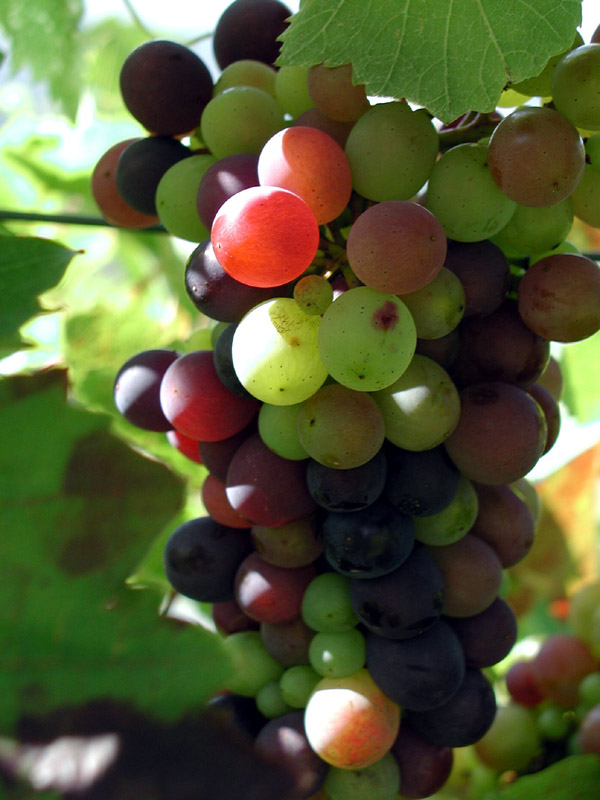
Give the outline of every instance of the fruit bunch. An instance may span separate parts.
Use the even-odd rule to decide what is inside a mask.
[[[206,65],[189,49],[169,41],[151,41],[131,53],[120,72],[123,102],[149,136],[116,144],[99,161],[92,179],[93,194],[107,219],[126,228],[160,224],[173,235],[196,244],[185,266],[184,286],[203,319],[212,321],[212,350],[148,350],[134,355],[119,369],[114,388],[115,406],[131,424],[159,433],[207,471],[202,493],[207,515],[183,523],[169,536],[164,555],[166,575],[177,593],[212,605],[214,623],[236,668],[220,699],[251,732],[258,750],[289,766],[295,778],[294,800],[320,795],[331,800],[425,797],[441,788],[450,773],[453,748],[476,744],[493,727],[497,700],[485,670],[505,658],[516,640],[516,616],[501,595],[504,570],[524,559],[533,541],[536,520],[527,475],[558,435],[560,367],[550,356],[550,342],[578,342],[600,329],[600,268],[566,241],[575,215],[595,225],[600,132],[600,109],[589,93],[588,71],[600,82],[600,44],[574,46],[553,68],[551,105],[525,105],[507,116],[475,114],[446,127],[403,100],[375,103],[352,80],[351,67],[272,67],[289,12],[278,0],[235,0],[219,20],[213,42],[221,73],[214,85]]]

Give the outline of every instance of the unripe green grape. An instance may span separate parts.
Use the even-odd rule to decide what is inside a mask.
[[[312,629],[318,632],[337,632],[349,630],[357,625],[359,620],[352,606],[349,590],[349,580],[340,574],[333,572],[325,572],[315,577],[308,586],[303,596],[301,612],[304,622]]]
[[[594,43],[578,47],[566,54],[556,66],[552,77],[551,90],[553,102],[556,109],[576,127],[588,130],[600,130],[600,44]]]
[[[416,194],[426,181],[436,160],[438,149],[438,135],[425,110],[413,111],[404,100],[374,105],[356,122],[349,135],[346,144],[346,154],[350,163],[355,191],[362,196],[374,201],[395,200],[408,200]]]
[[[432,515],[413,518],[416,539],[425,544],[438,546],[450,544],[462,538],[472,527],[478,514],[478,497],[473,485],[465,476],[461,476],[456,494],[451,502],[445,509]]]
[[[487,147],[482,144],[465,143],[456,146],[445,152],[432,169],[428,185],[426,206],[439,220],[449,238],[464,242],[474,242],[492,237],[507,224],[516,207],[516,203],[501,192],[491,175],[487,162]]]
[[[580,252],[579,248],[571,242],[565,240],[556,247],[546,251],[533,254],[529,258],[529,266],[542,259],[550,255],[565,253],[579,254]]]
[[[200,182],[207,169],[215,163],[216,159],[212,155],[202,154],[191,156],[176,163],[165,172],[158,185],[156,193],[156,209],[161,222],[170,234],[179,238],[194,242],[200,242],[209,237],[210,233],[200,219],[197,208],[196,198]]]
[[[231,634],[223,640],[223,649],[232,662],[232,671],[224,687],[228,691],[250,697],[255,697],[259,690],[266,684],[272,681],[278,680],[283,672],[283,667],[269,654],[264,645],[258,631],[245,631]]]
[[[251,59],[241,59],[225,66],[213,88],[213,97],[227,89],[237,86],[252,86],[264,91],[276,98],[275,87],[276,71],[270,66],[262,62]]]
[[[549,705],[539,711],[536,720],[538,730],[542,738],[551,741],[560,741],[566,739],[571,730],[572,726],[567,713],[565,710],[555,705]]]
[[[281,676],[279,680],[279,686],[282,697],[287,704],[292,708],[297,709],[305,707],[312,692],[322,677],[310,665],[295,665],[286,669]]]
[[[308,454],[299,440],[297,426],[301,404],[296,404],[285,406],[279,406],[263,403],[259,411],[258,420],[258,430],[262,440],[273,452],[289,460],[300,460],[308,458]]]
[[[255,699],[258,710],[267,718],[272,719],[292,711],[292,707],[287,704],[283,698],[278,681],[270,681],[259,689]]]
[[[571,46],[566,50],[557,55],[550,58],[544,67],[542,71],[535,76],[524,80],[516,84],[510,84],[510,89],[522,95],[529,97],[550,97],[552,94],[552,79],[556,65],[561,61],[564,56],[576,47],[580,46],[584,43],[580,33],[578,31]],[[518,105],[516,102],[510,105]]]
[[[342,632],[320,632],[315,634],[309,646],[309,658],[311,666],[321,677],[342,677],[351,675],[364,667],[366,658],[366,646],[364,636],[355,628]]]
[[[572,227],[574,214],[572,197],[568,197],[552,206],[535,207],[518,205],[507,224],[495,235],[491,238],[494,243],[498,245],[509,258],[524,258],[531,254],[553,249],[563,242],[570,232]]]
[[[330,800],[384,800],[395,800],[400,782],[400,773],[397,761],[391,753],[387,753],[380,760],[369,766],[357,770],[334,767],[330,767],[323,789]]]
[[[293,292],[293,298],[304,312],[311,315],[322,315],[333,300],[333,289],[330,283],[324,277],[317,275],[305,275],[295,284]]]
[[[275,81],[275,96],[280,107],[294,118],[310,108],[314,105],[307,86],[307,77],[308,67],[285,65],[280,67],[276,74]]]
[[[583,173],[581,180],[571,196],[575,215],[581,220],[592,227],[600,227],[600,170],[594,169],[590,164],[586,164]]]
[[[481,760],[487,765],[500,771],[509,770],[524,770],[541,749],[541,743],[534,715],[529,709],[515,703],[505,706],[498,706],[495,718],[487,733],[474,745],[474,749]]]
[[[450,270],[443,267],[434,279],[425,286],[411,293],[399,295],[411,313],[416,326],[417,338],[422,339],[436,339],[445,336],[455,329],[463,317],[465,306],[465,292],[462,284],[456,275]]]
[[[600,672],[597,671],[589,674],[582,679],[579,685],[579,698],[581,703],[587,708],[592,708],[592,707],[600,704]]]
[[[406,450],[419,451],[431,449],[445,441],[457,426],[460,413],[460,402],[458,390],[448,374],[438,363],[425,356],[415,354],[410,364],[403,374],[393,384],[372,394],[382,413],[385,425],[385,437],[394,444]]]

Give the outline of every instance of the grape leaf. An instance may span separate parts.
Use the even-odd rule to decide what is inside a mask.
[[[569,410],[582,425],[600,420],[600,376],[597,369],[590,369],[590,364],[597,364],[600,353],[600,332],[582,341],[572,344],[563,348],[560,361],[564,382],[564,386],[562,399]]]
[[[520,777],[515,782],[496,792],[485,795],[490,800],[538,800],[590,800],[596,797],[600,783],[600,758],[596,755],[584,755],[568,757],[535,774]]]
[[[0,382],[0,508],[3,525],[0,554],[4,577],[0,585],[0,731],[9,736],[19,719],[97,698],[124,701],[155,717],[171,721],[188,708],[197,707],[219,687],[229,668],[218,637],[207,631],[159,617],[155,593],[128,589],[124,582],[145,553],[150,542],[175,517],[183,502],[183,483],[162,465],[141,455],[110,434],[106,417],[76,409],[66,401],[66,374],[58,369],[32,376],[6,379]]]
[[[311,66],[322,62],[331,67],[352,63],[355,83],[365,83],[369,95],[407,99],[426,108],[445,123],[471,110],[486,112],[493,110],[505,85],[538,74],[550,57],[568,49],[581,21],[581,0],[421,0],[311,0],[294,17],[282,36],[283,46],[277,64]]]

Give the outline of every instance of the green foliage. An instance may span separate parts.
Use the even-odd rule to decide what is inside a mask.
[[[563,401],[578,421],[584,424],[600,419],[600,375],[598,371],[593,365],[600,363],[600,335],[597,334],[572,346],[564,348],[561,358],[561,368],[563,372],[564,384]]]
[[[444,122],[450,122],[469,110],[486,112],[493,110],[506,83],[520,81],[539,73],[550,57],[567,49],[581,20],[581,0],[514,0],[508,14],[506,0],[378,0],[376,4],[362,0],[313,0],[305,4],[282,37],[284,43],[279,63],[306,66],[322,63],[331,67],[352,63],[355,82],[366,84],[368,94],[385,97],[403,97],[425,107]]]
[[[498,791],[486,795],[486,800],[532,800],[536,798],[547,800],[589,800],[597,796],[597,791],[600,784],[600,759],[595,755],[584,755],[565,758],[540,772],[530,775],[520,777],[518,781]]]

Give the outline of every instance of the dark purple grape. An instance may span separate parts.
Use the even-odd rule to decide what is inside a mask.
[[[462,644],[467,664],[477,668],[491,667],[508,655],[516,641],[517,635],[517,623],[515,614],[507,603],[499,597],[494,602],[486,609],[478,614],[468,617],[449,617],[445,619],[452,628]]]
[[[164,565],[167,578],[176,591],[185,596],[203,602],[219,602],[234,598],[234,582],[237,571],[242,561],[252,550],[251,539],[246,532],[219,524],[209,517],[200,517],[181,524],[175,529],[167,541],[164,552]]]
[[[481,539],[494,550],[503,568],[508,568],[520,562],[529,552],[533,544],[535,532],[535,521],[529,508],[508,485],[489,486],[473,483],[478,499],[478,514],[469,533]]]
[[[198,446],[201,460],[204,465],[209,471],[213,475],[221,481],[225,482],[230,461],[237,450],[248,437],[256,432],[257,428],[256,417],[243,430],[232,436],[222,440],[210,442],[199,441]]]
[[[253,741],[268,720],[257,709],[254,698],[248,697],[233,693],[226,693],[217,695],[209,700],[206,705],[206,714],[216,722],[243,734]]]
[[[301,616],[288,622],[278,623],[268,623],[264,622],[260,624],[260,633],[262,641],[270,655],[286,668],[296,665],[309,665],[309,645],[315,633],[304,621]]]
[[[155,134],[173,136],[189,133],[199,125],[202,112],[212,96],[213,83],[211,75],[204,62],[190,48],[175,42],[164,40],[153,40],[140,45],[125,59],[120,74],[120,88],[124,103],[131,114],[149,131]]]
[[[205,315],[216,320],[226,322],[238,322],[246,312],[262,301],[273,297],[273,290],[254,287],[241,283],[230,276],[216,259],[210,238],[199,244],[191,254],[185,267],[185,285],[187,293],[195,307]]]
[[[232,323],[226,326],[218,336],[213,349],[213,360],[216,371],[221,381],[231,392],[242,397],[250,398],[251,396],[241,383],[238,378],[233,365],[232,351],[231,347],[233,338],[237,325]]]
[[[388,467],[384,493],[385,498],[402,513],[415,517],[427,516],[438,513],[448,506],[456,495],[460,478],[460,474],[442,446],[419,452],[404,450],[387,442],[385,449],[388,461]]]
[[[324,554],[331,566],[339,573],[352,577],[364,579],[378,577],[394,570],[408,558],[414,545],[414,525],[410,517],[399,512],[387,501],[381,498],[365,509],[348,513],[329,512],[324,517],[320,528],[324,546]]]
[[[453,752],[451,748],[432,744],[415,731],[407,721],[403,719],[400,728],[399,733],[391,749],[392,754],[398,763],[400,771],[400,795],[404,798],[410,798],[415,800],[419,798],[426,798],[436,793],[446,782],[450,774],[453,763]]]
[[[133,142],[124,149],[118,160],[115,179],[118,192],[130,206],[141,213],[156,216],[157,212],[155,200],[156,190],[161,179],[169,168],[183,159],[192,155],[191,150],[176,139],[165,136],[151,136]]]
[[[392,640],[370,632],[366,637],[367,657],[367,666],[374,680],[386,695],[406,710],[412,709],[422,711],[438,707],[449,700],[459,687],[464,677],[465,669],[465,657],[459,640],[447,623],[439,619],[435,624],[421,634],[402,640]]]
[[[272,65],[279,55],[280,45],[278,38],[287,26],[287,21],[291,14],[290,9],[278,0],[235,0],[224,11],[218,21],[213,35],[213,50],[218,65],[222,70],[232,62],[244,59],[251,59]]]
[[[463,318],[474,316],[486,316],[496,310],[504,301],[509,287],[510,273],[507,259],[501,249],[489,240],[468,243],[449,241],[444,266],[452,271],[462,283],[465,293],[465,307]]]
[[[337,469],[329,467],[311,459],[307,464],[307,483],[309,491],[317,504],[328,511],[341,512],[350,512],[364,509],[373,504],[381,495],[384,487],[386,474],[386,458],[382,449],[374,457],[361,466],[349,469]]]
[[[246,153],[237,153],[220,159],[206,170],[200,182],[197,197],[197,207],[200,218],[208,230],[212,227],[212,223],[217,212],[225,201],[238,192],[244,189],[259,185],[257,168],[258,162],[258,155]]]
[[[494,691],[489,681],[481,671],[467,666],[463,681],[459,688],[447,702],[437,708],[424,711],[406,711],[406,718],[411,726],[426,739],[436,745],[451,747],[464,747],[475,743],[488,731],[495,717],[496,703]]]
[[[448,371],[458,356],[460,345],[460,340],[458,328],[455,328],[443,337],[439,337],[435,339],[427,339],[417,338],[416,353],[430,358]]]
[[[350,579],[350,596],[353,609],[363,624],[373,632],[390,639],[404,639],[420,634],[432,626],[440,618],[444,597],[444,586],[441,574],[436,564],[422,547],[416,546],[403,564],[392,572],[380,577],[367,580]]]
[[[169,432],[173,426],[165,416],[160,405],[160,385],[163,376],[169,366],[179,357],[180,353],[172,350],[160,349],[141,351],[127,360],[119,370],[116,376],[113,389],[114,403],[119,412],[132,424],[140,428],[157,432]]]
[[[561,423],[561,414],[559,405],[548,389],[537,382],[527,387],[527,391],[538,403],[542,409],[546,421],[547,431],[547,435],[546,444],[542,455],[548,452],[556,442],[560,431]]]

